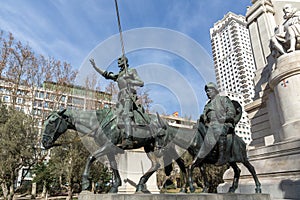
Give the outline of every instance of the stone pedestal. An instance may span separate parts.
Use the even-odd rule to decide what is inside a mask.
[[[268,123],[272,125],[274,134],[278,131],[278,137],[272,145],[272,141],[266,146],[257,147],[248,151],[249,160],[255,168],[262,186],[263,193],[270,193],[272,199],[299,199],[300,195],[300,51],[296,51],[279,57],[276,61],[275,68],[270,75],[269,80],[270,91],[265,94],[265,98],[261,104],[266,106],[257,107],[257,113],[262,112],[268,115],[256,114],[254,122],[254,126],[268,120]],[[239,165],[242,171],[240,181],[240,185],[237,191],[243,193],[254,192],[255,185],[251,175],[245,167]],[[224,175],[225,184],[219,186],[219,192],[227,191],[231,185],[233,176],[233,170],[228,170]],[[273,134],[265,131],[270,129],[263,128],[255,133],[264,136]],[[269,108],[268,112],[261,108]],[[272,113],[272,108],[278,111]],[[271,107],[271,103],[276,107]],[[263,118],[259,116],[268,116]],[[274,120],[275,118],[280,120]]]
[[[248,154],[250,162],[255,168],[257,174],[262,186],[262,192],[270,194],[272,199],[299,199],[300,195],[300,139],[292,141],[285,141],[272,145],[249,150]],[[236,192],[239,193],[253,193],[255,188],[255,184],[253,178],[245,167],[239,164],[241,171],[241,175],[239,187]],[[218,192],[227,192],[232,183],[233,175],[233,170],[231,169],[226,171],[223,178],[224,178],[225,184],[220,185],[218,188]]]
[[[119,170],[122,181],[122,186],[119,187],[119,193],[122,194],[131,194],[135,193],[136,189],[136,187],[135,187],[138,183],[143,174],[146,173],[151,166],[151,162],[144,151],[142,149],[139,149],[135,150],[129,150],[125,151],[125,153],[120,155],[119,161],[118,166],[119,164]],[[146,186],[149,193],[159,193],[159,190],[157,186],[157,181],[156,172],[154,172],[154,173],[149,179],[147,182]]]
[[[81,193],[78,199],[81,200],[271,200],[269,195],[267,194],[99,194],[85,193]]]
[[[289,140],[295,138],[300,138],[300,133],[299,135],[300,127],[300,50],[295,52],[280,56],[277,60],[277,62],[275,65],[275,69],[272,73],[269,81],[271,89],[274,91],[277,103],[282,128],[281,132],[281,136],[282,140]]]

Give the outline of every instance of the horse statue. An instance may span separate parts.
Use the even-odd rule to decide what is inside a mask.
[[[118,188],[122,183],[118,169],[117,163],[115,157],[117,154],[124,153],[124,149],[119,148],[117,145],[121,143],[124,135],[123,131],[118,126],[118,119],[115,110],[108,108],[95,111],[69,110],[65,110],[57,112],[52,112],[46,119],[44,123],[44,131],[42,137],[42,143],[45,149],[47,149],[59,145],[55,143],[57,139],[69,129],[78,131],[80,137],[88,137],[92,138],[99,148],[91,154],[87,160],[85,168],[82,177],[82,190],[89,190],[91,185],[89,179],[90,168],[92,163],[98,158],[103,156],[107,156],[113,173],[112,186],[109,193],[118,193]],[[132,149],[144,148],[144,150],[151,162],[151,167],[140,179],[136,187],[136,193],[142,193],[145,189],[145,185],[152,174],[160,168],[159,158],[161,157],[158,148],[157,138],[165,139],[170,134],[166,134],[170,128],[168,124],[161,119],[158,114],[153,116],[149,114],[150,124],[146,125],[133,125],[133,135],[134,145]],[[179,166],[185,178],[185,182],[187,182],[187,174],[184,162],[177,153],[174,146],[164,149],[168,154],[168,161],[173,158]],[[186,192],[186,187],[182,186],[181,192]],[[168,175],[171,171],[167,167],[166,174]],[[166,127],[164,128],[154,128],[159,126],[162,123],[161,127]],[[165,166],[167,166],[166,160],[164,160]]]
[[[122,132],[117,126],[117,117],[112,109],[107,108],[102,110],[92,111],[84,111],[66,110],[51,113],[45,121],[45,126],[42,138],[43,146],[47,149],[56,146],[55,142],[59,137],[69,129],[77,130],[83,136],[92,137],[99,147],[99,149],[92,153],[88,158],[82,178],[82,190],[88,190],[90,185],[88,178],[91,164],[99,157],[106,155],[110,163],[113,173],[113,182],[110,192],[114,193],[118,192],[118,187],[122,185],[115,156],[120,153],[124,153],[124,151],[115,145],[122,143]],[[144,126],[134,126],[134,139],[136,142],[133,148],[139,148],[143,147],[147,155],[151,162],[151,167],[140,179],[136,187],[136,192],[141,193],[145,189],[145,185],[147,181],[154,172],[160,168],[159,157],[162,157],[164,161],[174,159],[179,166],[183,174],[184,182],[180,192],[187,192],[187,185],[192,193],[196,191],[193,185],[192,172],[195,167],[199,167],[203,175],[203,163],[216,164],[218,157],[217,152],[214,148],[201,163],[197,165],[191,165],[189,168],[188,178],[186,171],[184,162],[175,149],[175,145],[187,150],[194,158],[204,141],[205,133],[205,125],[200,121],[195,129],[179,128],[166,124],[163,134],[159,133],[155,136],[151,135],[150,129]],[[255,189],[256,193],[261,193],[261,185],[258,179],[254,168],[247,159],[246,146],[243,140],[235,134],[229,134],[227,138],[227,148],[228,162],[234,171],[234,177],[232,185],[229,190],[232,194],[237,189],[240,175],[240,170],[237,165],[237,161],[245,165],[252,175],[254,179],[256,187]],[[164,142],[160,153],[156,154],[155,148],[157,143],[155,141],[157,137],[161,137]],[[162,123],[159,116],[151,115],[152,121]],[[209,183],[204,175],[204,185]],[[170,173],[170,168],[166,166],[164,167],[169,169],[167,173]]]

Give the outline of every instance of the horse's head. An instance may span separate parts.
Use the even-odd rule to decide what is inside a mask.
[[[55,143],[55,142],[59,137],[62,134],[68,129],[68,123],[66,115],[64,115],[64,112],[67,110],[65,109],[62,111],[56,112],[52,112],[46,119],[44,123],[44,129],[42,137],[42,144],[45,149],[48,149],[54,146],[56,146]]]

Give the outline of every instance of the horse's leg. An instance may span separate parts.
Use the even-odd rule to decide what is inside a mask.
[[[117,166],[118,168],[117,163],[115,157],[115,155],[113,154],[108,154],[107,156],[110,163],[111,168],[113,173],[113,179],[112,179],[113,181],[112,186],[109,192],[110,193],[117,193],[118,191],[118,187],[122,185],[122,183],[120,175]]]
[[[185,166],[184,161],[180,156],[177,160],[176,158],[176,163],[177,163],[182,173],[183,179],[183,184],[181,188],[180,193],[186,193],[187,191],[187,182],[188,184],[187,177],[187,172]]]
[[[202,192],[204,193],[208,193],[209,191],[210,183],[209,183],[206,171],[206,169],[205,165],[202,165],[200,168],[199,166],[200,172],[204,180],[204,184]]]
[[[89,180],[90,170],[91,164],[97,159],[94,156],[90,155],[87,160],[86,164],[82,177],[82,190],[90,190],[90,182]]]
[[[232,168],[233,168],[234,172],[234,177],[232,185],[229,189],[228,193],[234,193],[235,191],[238,187],[238,186],[240,175],[241,170],[239,168],[236,163],[237,162],[231,162],[229,163]]]
[[[255,169],[250,163],[247,159],[244,163],[243,161],[244,166],[248,169],[252,176],[255,182],[256,187],[255,190],[256,193],[260,193],[262,192],[261,188],[261,184],[258,179]]]
[[[151,168],[140,178],[139,182],[136,187],[136,193],[143,193],[141,192],[145,189],[145,185],[146,183],[153,173],[159,169],[160,165],[157,158],[154,153],[153,151],[149,152],[145,151],[147,152],[147,155],[151,162]],[[144,149],[146,150],[146,148]]]

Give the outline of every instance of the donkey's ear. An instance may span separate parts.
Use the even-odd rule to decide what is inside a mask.
[[[66,110],[67,109],[63,109],[63,110],[58,112],[58,115],[62,116]]]

